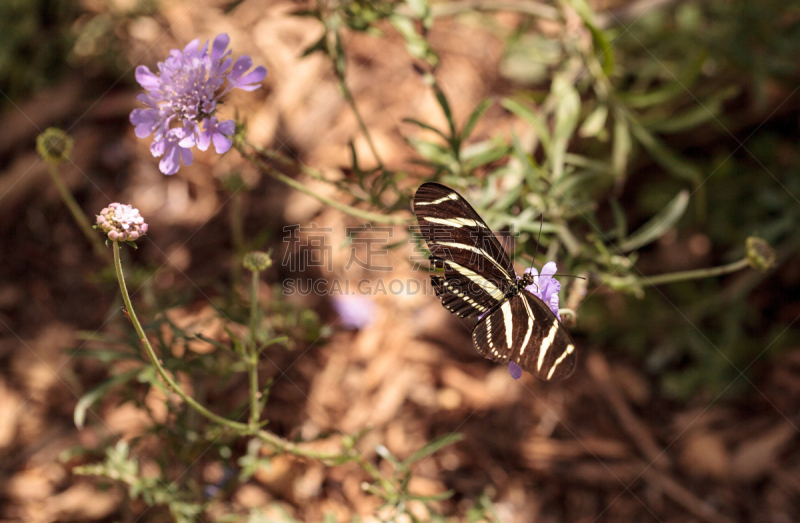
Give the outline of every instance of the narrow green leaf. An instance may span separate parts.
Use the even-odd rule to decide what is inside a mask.
[[[321,38],[311,45],[305,49],[301,52],[301,57],[305,57],[310,55],[316,52],[326,52],[326,44],[327,34],[325,33]]]
[[[461,133],[461,140],[464,141],[470,136],[475,126],[486,111],[492,105],[493,101],[490,99],[485,99],[480,103],[470,115]]]
[[[627,220],[624,211],[616,198],[610,199],[610,204],[615,222],[615,238],[620,239],[627,237]]]
[[[465,437],[459,433],[452,433],[438,438],[432,441],[425,446],[415,452],[401,463],[406,467],[450,445],[462,440]]]
[[[608,106],[604,104],[601,104],[588,115],[579,129],[579,135],[583,137],[593,137],[598,135],[605,126],[608,114]]]
[[[655,161],[665,169],[677,177],[691,182],[696,185],[700,183],[702,179],[701,172],[693,165],[684,160],[677,155],[652,134],[634,120],[630,121],[632,134],[639,142],[651,155]]]
[[[683,190],[658,213],[635,232],[625,239],[619,242],[618,248],[624,252],[629,252],[648,244],[660,237],[668,230],[674,226],[684,213],[688,205],[690,194],[688,190]]]
[[[74,423],[78,429],[82,429],[85,421],[86,413],[93,404],[104,396],[113,388],[130,380],[139,373],[142,369],[136,368],[112,377],[102,383],[82,396],[77,403],[74,412]]]
[[[405,118],[401,121],[408,123],[414,124],[423,129],[431,131],[442,137],[444,140],[449,141],[449,137],[444,133],[440,130],[430,125],[418,120],[411,118]]]
[[[445,94],[436,82],[432,86],[437,100],[443,111],[448,123],[450,131],[450,135],[453,140],[457,138],[457,134],[455,121],[450,107]]]
[[[624,179],[627,169],[628,159],[632,149],[632,142],[629,123],[623,111],[615,111],[612,150],[612,168],[615,178],[619,181]]]
[[[550,150],[552,138],[545,122],[541,117],[532,110],[511,98],[506,98],[501,101],[502,106],[529,124],[534,130],[537,137],[545,150]]]

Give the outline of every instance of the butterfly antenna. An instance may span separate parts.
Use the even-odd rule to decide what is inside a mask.
[[[537,241],[534,253],[533,260],[532,264],[535,263],[535,258],[537,251],[538,253],[538,248],[540,240],[543,223],[543,213],[541,213],[540,227],[537,238]]]

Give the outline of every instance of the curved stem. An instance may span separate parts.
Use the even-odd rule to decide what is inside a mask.
[[[371,135],[358,109],[354,98],[347,85],[344,75],[339,74],[339,86],[345,99],[350,106],[356,118],[360,128],[367,141],[369,147],[380,169],[385,169],[382,160],[379,155]]]
[[[735,262],[722,266],[711,268],[677,272],[653,276],[643,276],[638,279],[643,286],[652,286],[682,281],[698,279],[717,276],[727,274],[741,270],[749,266],[748,260],[744,258]]]
[[[238,430],[248,430],[248,425],[227,419],[212,412],[188,395],[180,386],[167,372],[162,365],[154,351],[137,317],[129,295],[122,270],[119,242],[113,241],[113,250],[115,267],[123,299],[130,319],[151,362],[162,379],[181,399],[198,412],[209,419],[225,426]]]
[[[243,157],[261,169],[267,174],[273,178],[329,206],[352,216],[369,221],[378,223],[401,224],[410,224],[410,219],[380,214],[356,208],[343,203],[338,200],[317,194],[302,183],[284,174],[248,152],[245,147],[246,142],[234,141],[234,145]]]
[[[258,379],[258,353],[256,337],[258,305],[258,292],[259,272],[253,270],[251,284],[250,323],[250,344],[248,368],[250,385],[250,426],[251,430],[257,430],[260,419],[260,411],[258,397],[259,390]]]
[[[174,379],[165,370],[154,351],[135,313],[125,282],[121,264],[119,243],[115,241],[113,244],[114,262],[122,296],[131,321],[150,360],[162,380],[188,405],[206,418],[243,434],[253,433],[257,437],[269,444],[276,450],[311,459],[327,460],[358,459],[350,451],[344,452],[328,452],[305,449],[299,444],[288,441],[270,432],[263,430],[254,430],[247,424],[234,421],[215,414],[199,403],[186,393]]]
[[[74,219],[87,239],[90,241],[96,254],[103,259],[108,260],[108,253],[99,237],[93,230],[90,222],[69,190],[58,172],[58,168],[56,164],[48,162],[50,175],[62,200],[70,211]]]

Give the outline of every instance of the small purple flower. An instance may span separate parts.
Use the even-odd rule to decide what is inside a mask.
[[[553,276],[558,271],[555,262],[547,262],[542,269],[541,275],[538,274],[536,268],[532,267],[524,271],[534,275],[534,283],[526,287],[526,290],[535,295],[548,305],[560,322],[561,320],[559,313],[559,298],[558,294],[561,288],[561,284]]]
[[[347,329],[361,329],[371,324],[375,316],[375,304],[368,296],[360,295],[351,295],[346,294],[334,296],[332,300],[334,308],[339,316],[339,321],[342,326]]]
[[[97,216],[95,228],[102,230],[111,241],[134,241],[147,233],[148,227],[138,209],[131,206],[114,202],[102,210],[99,216]]]
[[[136,98],[147,107],[135,109],[130,113],[130,121],[135,127],[136,137],[143,138],[155,134],[151,150],[154,157],[163,157],[159,164],[160,171],[169,175],[177,172],[181,163],[191,165],[193,159],[191,149],[195,145],[204,152],[212,142],[217,153],[222,154],[231,148],[230,135],[234,134],[235,126],[233,120],[218,121],[215,113],[219,102],[224,95],[234,88],[250,91],[258,89],[267,72],[262,65],[250,71],[253,65],[250,57],[245,55],[238,58],[234,63],[227,48],[230,40],[227,34],[220,34],[214,40],[209,50],[209,41],[200,46],[199,40],[193,40],[182,50],[172,49],[167,59],[158,63],[158,72],[154,73],[146,66],[137,66],[135,75],[137,82],[148,92],[139,94]]]

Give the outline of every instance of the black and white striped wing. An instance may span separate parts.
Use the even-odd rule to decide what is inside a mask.
[[[435,290],[447,309],[462,317],[480,316],[505,299],[506,293],[517,283],[513,266],[500,242],[468,202],[455,191],[438,183],[429,182],[420,186],[414,197],[414,210],[423,236],[431,252],[431,258],[436,266],[445,269],[445,277],[433,276],[432,281]]]
[[[575,346],[567,330],[544,302],[523,289],[519,294],[493,308],[474,328],[472,335],[474,345],[483,356],[498,362],[507,363],[513,360],[524,370],[543,380],[558,380],[568,377],[573,371],[576,363]]]

